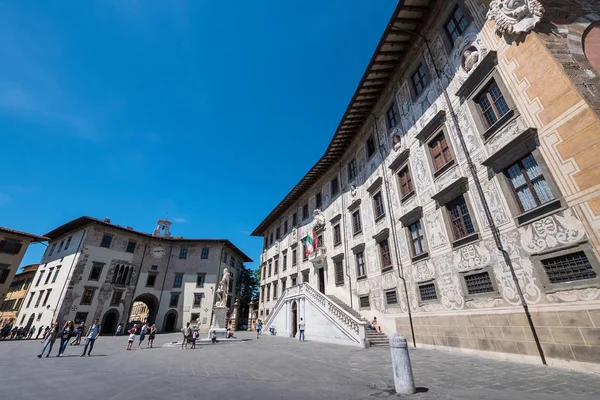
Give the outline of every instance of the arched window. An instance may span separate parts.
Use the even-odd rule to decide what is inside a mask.
[[[124,268],[124,272],[122,278],[120,282],[122,284],[126,284],[128,278],[130,267],[128,266]]]
[[[596,21],[588,26],[582,37],[583,50],[586,57],[594,69],[600,74],[600,21]]]
[[[133,269],[133,267],[130,267],[129,272],[127,278],[126,285],[128,285],[132,282],[131,281]]]
[[[122,278],[124,270],[124,266],[120,265],[117,265],[118,271],[116,282],[117,283],[121,283]]]

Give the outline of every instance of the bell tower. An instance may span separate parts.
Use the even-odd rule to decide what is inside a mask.
[[[158,225],[156,229],[154,230],[153,235],[155,237],[159,237],[170,238],[170,227],[172,223],[165,218],[157,221]]]

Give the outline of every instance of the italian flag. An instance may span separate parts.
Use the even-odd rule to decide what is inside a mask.
[[[304,241],[305,243],[305,252],[307,258],[312,252],[316,251],[318,244],[318,239],[313,229],[311,232],[311,234],[307,235]]]

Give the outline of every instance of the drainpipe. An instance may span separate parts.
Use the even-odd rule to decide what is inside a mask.
[[[75,254],[78,254],[80,250],[87,233],[87,230],[84,229],[82,236],[79,243],[76,251]],[[75,256],[69,268],[69,272],[68,273],[67,278],[69,278],[73,269],[75,262],[79,257]],[[61,290],[61,292],[59,296],[59,302],[62,297],[65,289],[69,284],[69,279],[67,279],[66,283]],[[54,321],[56,316],[56,312],[60,309],[59,308],[58,306],[54,311],[52,319],[52,321]]]
[[[344,245],[345,261],[344,259],[345,267],[345,274],[348,278],[349,288],[350,308],[354,308],[353,307],[352,282],[349,270],[349,266],[348,259],[349,259],[348,252],[348,244],[346,239],[345,241],[346,223],[346,218],[344,198],[344,194],[341,188],[342,176],[342,167],[340,162],[338,160],[339,171],[339,175],[338,177],[340,185],[342,208],[341,216],[342,221],[341,225],[343,229],[341,233],[343,238]]]
[[[167,262],[166,271],[165,269],[165,274],[159,297],[157,310],[156,311],[158,316],[158,311],[160,308],[163,293],[170,264],[170,260],[172,255],[173,244],[171,243],[169,252],[169,256]],[[163,328],[164,326],[164,321],[163,323]],[[152,322],[155,323],[155,322],[156,321]]]
[[[536,344],[537,349],[543,365],[547,365],[544,353],[542,348],[531,316],[518,279],[508,252],[504,249],[500,234],[491,213],[488,202],[484,195],[482,187],[478,177],[476,168],[472,161],[470,154],[462,133],[457,117],[455,113],[448,93],[441,81],[440,72],[437,67],[430,46],[428,39],[422,34],[406,30],[392,25],[393,28],[409,35],[415,35],[421,37],[425,42],[428,54],[432,62],[436,75],[436,81],[443,93],[445,101],[449,110],[454,127],[458,134],[460,144],[465,156],[468,167],[477,190],[478,196],[483,206],[485,215],[494,239],[497,248],[502,254],[505,262],[509,269],[523,309]]]
[[[413,347],[416,347],[416,342],[411,307],[406,280],[404,276],[403,266],[400,257],[399,253],[396,228],[394,212],[391,199],[385,164],[385,148],[379,134],[378,125],[376,117],[373,113],[368,113],[373,117],[374,123],[375,135],[377,139],[379,152],[380,152],[381,160],[380,166],[382,170],[382,175],[383,183],[390,212],[391,231],[394,244],[394,252],[398,268],[398,277],[402,280],[406,301],[410,327],[413,341]]]

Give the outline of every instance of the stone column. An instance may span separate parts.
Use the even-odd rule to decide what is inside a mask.
[[[408,349],[406,338],[397,333],[393,333],[389,339],[389,344],[391,352],[391,356],[393,372],[395,387],[395,391],[399,394],[412,394],[416,393],[416,389]]]
[[[285,303],[285,329],[288,334],[288,336],[291,336],[289,326],[290,328],[290,320],[291,318],[289,317],[290,311],[290,305],[289,301],[286,300]]]
[[[256,304],[253,300],[249,303],[248,322],[248,331],[254,331],[255,329],[254,310],[254,305]]]
[[[239,299],[236,299],[234,303],[233,309],[233,313],[231,319],[231,331],[234,332],[237,330],[238,323],[239,309],[240,306]]]

